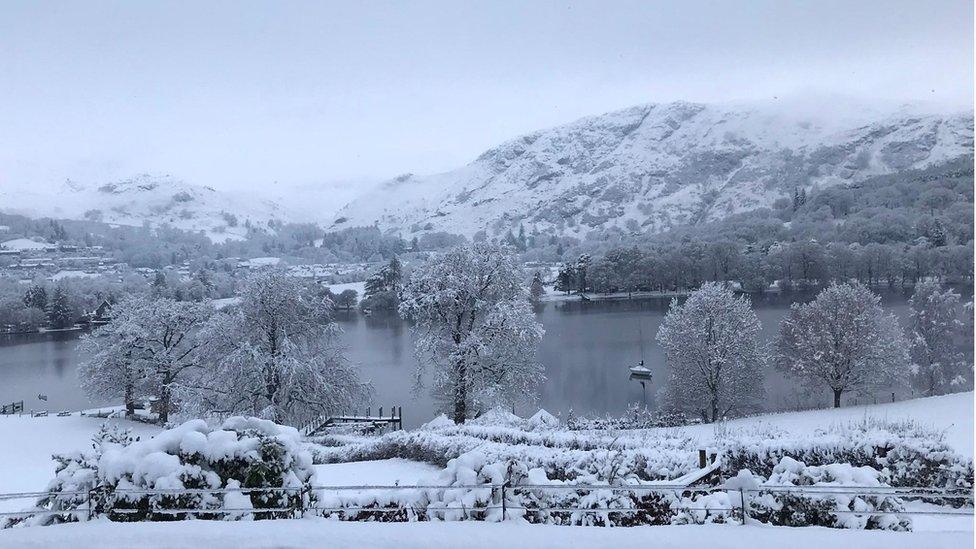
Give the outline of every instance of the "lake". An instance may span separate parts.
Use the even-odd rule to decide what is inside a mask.
[[[539,356],[546,369],[546,380],[541,386],[539,405],[554,413],[567,413],[571,408],[578,414],[620,414],[632,403],[653,403],[665,375],[662,349],[653,341],[671,298],[645,298],[583,302],[561,301],[545,303],[537,313],[546,330]],[[86,358],[76,351],[79,332],[20,335],[0,335],[0,403],[24,400],[26,409],[71,410],[112,404],[107,402],[88,402],[77,381],[77,366]],[[403,406],[405,426],[415,426],[433,417],[434,403],[426,391],[413,394],[415,363],[409,325],[394,316],[378,315],[364,316],[353,311],[338,311],[336,317],[343,329],[342,341],[348,358],[361,366],[364,377],[371,380],[375,388],[373,410],[382,405],[386,413],[391,405]],[[827,393],[811,395],[775,371],[767,371],[762,382],[767,386],[767,409],[783,409],[829,401]],[[770,341],[793,300],[807,300],[813,295],[795,294],[769,294],[753,298],[755,310],[763,326],[763,337]],[[629,380],[629,368],[642,358],[655,375],[643,395],[639,382]],[[907,312],[907,296],[896,292],[883,295],[884,304],[904,322]],[[515,410],[521,415],[534,413],[536,407]],[[49,397],[46,402],[37,399],[40,393]]]

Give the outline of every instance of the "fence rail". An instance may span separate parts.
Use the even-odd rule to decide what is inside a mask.
[[[561,506],[547,507],[520,506],[509,503],[507,497],[521,491],[540,491],[552,493],[566,491],[592,492],[596,491],[627,492],[639,494],[704,494],[722,492],[739,495],[739,505],[727,508],[707,507],[681,507],[687,511],[720,511],[738,514],[744,524],[748,521],[752,497],[764,493],[798,493],[812,497],[839,495],[862,496],[890,496],[910,500],[940,499],[956,501],[962,507],[937,509],[909,509],[901,511],[857,510],[831,510],[830,513],[867,516],[888,515],[974,516],[972,491],[927,487],[862,487],[840,486],[763,486],[756,488],[725,488],[721,486],[703,486],[631,484],[614,485],[566,484],[557,485],[505,484],[437,485],[381,485],[229,488],[211,489],[137,489],[0,493],[0,501],[54,497],[66,498],[77,507],[69,509],[42,509],[14,512],[0,512],[0,518],[21,518],[37,515],[74,515],[79,520],[90,520],[98,514],[98,505],[113,496],[120,496],[112,503],[125,505],[132,496],[179,496],[233,494],[264,494],[298,498],[293,506],[264,508],[212,508],[190,507],[168,508],[127,508],[120,505],[103,511],[110,514],[186,515],[190,516],[211,515],[248,514],[255,516],[278,513],[299,517],[307,514],[358,513],[388,513],[463,512],[466,516],[500,510],[503,520],[512,511],[567,513],[640,513],[648,510],[640,507]],[[320,496],[330,493],[366,492],[378,490],[410,491],[423,490],[491,490],[491,501],[488,505],[471,508],[440,506],[411,507],[317,506],[312,504],[309,494]]]

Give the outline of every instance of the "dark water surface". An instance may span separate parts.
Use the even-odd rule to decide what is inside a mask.
[[[582,414],[620,414],[630,404],[644,399],[639,383],[629,380],[629,367],[644,357],[645,363],[654,372],[654,380],[647,387],[646,400],[651,405],[665,376],[662,351],[654,339],[671,298],[647,298],[631,300],[549,302],[537,313],[547,331],[539,353],[548,377],[541,388],[540,405],[553,413],[573,411]],[[107,402],[89,402],[81,390],[77,378],[77,366],[87,358],[76,350],[79,332],[0,336],[0,403],[24,400],[26,408],[55,410],[80,408],[111,404]],[[434,402],[424,391],[416,395],[412,392],[415,363],[409,325],[395,317],[378,315],[366,317],[354,312],[338,312],[337,317],[344,331],[342,341],[348,358],[361,366],[364,376],[374,382],[374,407],[396,405],[403,406],[405,423],[411,427],[433,417]],[[763,337],[770,341],[793,300],[809,300],[813,295],[792,293],[788,295],[772,294],[753,298],[755,310],[763,326]],[[781,409],[794,403],[803,390],[774,371],[767,371],[763,381],[767,388],[767,409]],[[907,312],[907,297],[900,292],[884,295],[884,304],[904,322]],[[48,395],[47,403],[37,399],[38,394]],[[827,394],[811,396],[827,402]],[[516,410],[524,415],[535,410]]]

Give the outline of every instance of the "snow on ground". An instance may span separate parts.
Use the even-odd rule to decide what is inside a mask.
[[[8,240],[0,243],[0,249],[23,251],[24,250],[37,250],[54,249],[58,246],[41,241],[37,241],[26,238],[17,238],[19,239]]]
[[[664,298],[686,296],[690,292],[683,291],[679,292],[643,291],[636,291],[634,292],[621,292],[603,293],[587,292],[584,294],[587,300],[592,301],[619,300],[653,298]],[[542,296],[541,300],[547,302],[582,301],[581,295],[575,292],[571,293],[560,292],[550,285],[545,287],[546,293]]]
[[[915,512],[933,513],[911,515],[913,532],[954,531],[974,531],[974,517],[971,510],[969,516],[953,516],[936,513],[959,512],[964,510],[948,509],[942,506],[916,501],[905,502],[906,509]]]
[[[230,306],[239,304],[241,300],[240,296],[233,296],[233,297],[213,299],[211,303],[215,309],[220,310]]]
[[[66,278],[93,278],[101,276],[99,273],[90,273],[79,270],[62,270],[47,278],[50,280],[55,281],[59,281]]]
[[[241,262],[244,265],[251,268],[256,268],[270,266],[275,266],[281,264],[281,258],[269,256],[270,257],[258,257],[245,260]]]
[[[160,428],[146,424],[120,419],[104,419],[74,415],[66,417],[39,417],[0,415],[0,439],[5,443],[0,448],[0,493],[43,491],[55,473],[55,463],[51,456],[56,453],[90,448],[92,437],[104,422],[115,423],[126,428],[131,428],[134,434],[145,437],[158,432]]]
[[[835,426],[842,426],[868,419],[879,419],[892,421],[911,420],[921,425],[945,430],[947,442],[959,453],[968,457],[973,457],[974,433],[974,392],[969,392],[908,400],[893,403],[773,414],[738,419],[727,422],[718,427],[722,429],[759,429],[770,427],[788,431],[793,434],[805,434]],[[681,428],[682,433],[706,441],[715,436],[717,427],[713,425],[697,425]]]
[[[363,299],[365,291],[365,281],[356,281],[358,282],[353,282],[334,284],[329,285],[330,290],[336,295],[340,294],[343,290],[352,289],[357,292],[357,302]]]
[[[397,458],[392,459],[315,465],[314,486],[355,486],[367,484],[383,486],[424,484],[427,479],[441,470],[429,464]]]
[[[247,522],[192,521],[175,523],[122,523],[98,522],[6,530],[0,531],[0,546],[22,549],[61,547],[77,549],[111,547],[236,549],[328,547],[332,549],[355,548],[385,549],[440,548],[489,549],[529,547],[536,548],[606,548],[625,549],[668,548],[751,549],[774,548],[808,549],[846,546],[861,549],[954,549],[972,545],[972,531],[902,533],[898,532],[830,529],[817,527],[799,528],[727,525],[653,526],[627,528],[577,527],[502,523],[467,522],[413,523],[338,522],[319,518]]]

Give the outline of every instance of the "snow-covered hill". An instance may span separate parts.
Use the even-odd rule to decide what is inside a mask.
[[[824,111],[771,107],[720,106],[678,102],[637,106],[520,137],[485,152],[473,162],[454,171],[430,176],[404,175],[384,183],[347,205],[337,215],[332,228],[373,225],[405,234],[436,229],[470,236],[482,229],[496,235],[522,224],[529,230],[579,235],[595,228],[618,227],[627,231],[662,230],[671,226],[713,219],[771,204],[778,198],[791,195],[794,188],[832,185],[938,163],[973,152],[973,114],[927,114],[919,107],[906,107],[880,112],[852,106]]]
[[[180,229],[205,232],[213,241],[221,241],[231,238],[242,238],[246,233],[245,223],[266,227],[269,220],[289,220],[291,215],[275,202],[237,193],[221,192],[209,187],[193,185],[168,176],[155,176],[144,174],[126,180],[99,184],[82,184],[70,181],[54,188],[38,188],[0,189],[0,207],[3,211],[37,217],[44,216],[68,219],[84,219],[122,225],[141,226],[147,223],[151,226],[169,225]]]

